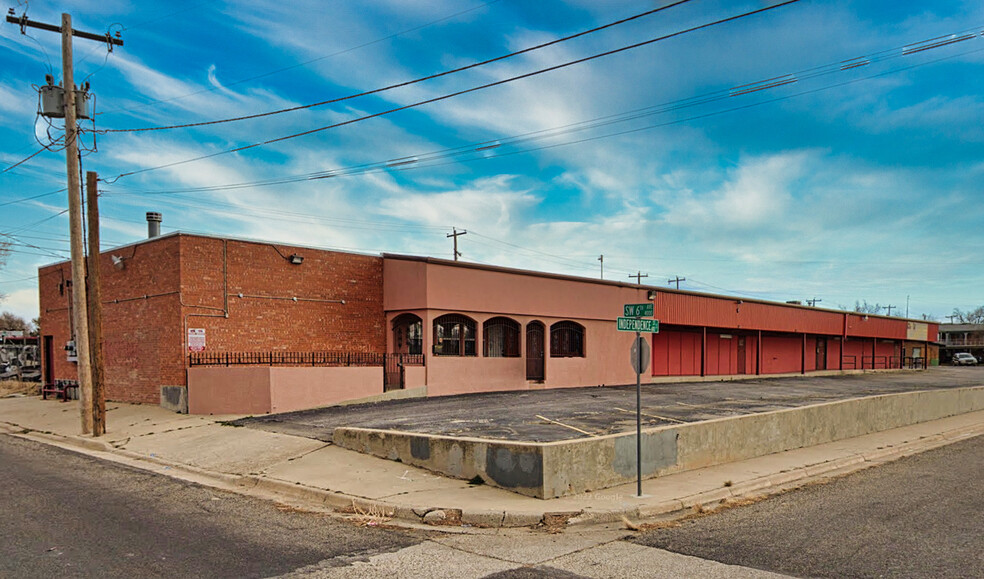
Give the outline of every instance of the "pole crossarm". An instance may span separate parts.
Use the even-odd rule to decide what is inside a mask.
[[[59,26],[31,20],[25,14],[19,17],[11,15],[6,16],[7,22],[19,25],[23,34],[26,27],[35,28],[48,31],[61,33],[63,29]],[[122,39],[114,37],[108,32],[103,35],[73,29],[71,30],[72,36],[90,40],[105,42],[110,46],[123,46],[124,43]]]

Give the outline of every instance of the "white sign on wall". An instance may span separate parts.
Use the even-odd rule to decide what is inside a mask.
[[[187,340],[189,352],[200,352],[206,350],[206,333],[205,329],[188,328],[188,338]]]

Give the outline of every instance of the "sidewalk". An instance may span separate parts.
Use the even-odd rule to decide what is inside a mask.
[[[0,433],[24,437],[192,482],[311,508],[324,508],[367,516],[394,518],[405,522],[487,527],[601,523],[681,514],[697,505],[710,509],[724,502],[775,493],[810,482],[841,475],[984,433],[984,410],[822,445],[643,481],[643,498],[637,498],[635,483],[590,493],[549,500],[535,499],[486,485],[473,485],[393,461],[375,458],[312,439],[220,424],[239,416],[192,416],[173,413],[155,406],[107,403],[108,434],[98,438],[80,435],[78,405],[33,397],[0,398]]]

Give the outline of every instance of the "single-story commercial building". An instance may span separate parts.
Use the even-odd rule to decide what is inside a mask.
[[[937,323],[873,315],[405,255],[368,255],[174,232],[105,251],[100,255],[106,391],[109,400],[160,404],[191,413],[259,413],[288,411],[348,401],[411,394],[433,396],[475,392],[627,384],[636,381],[628,356],[635,334],[615,329],[624,304],[652,302],[661,329],[651,337],[651,363],[643,378],[647,382],[675,379],[923,367],[937,359]],[[38,270],[44,382],[75,378],[70,263],[61,262]]]

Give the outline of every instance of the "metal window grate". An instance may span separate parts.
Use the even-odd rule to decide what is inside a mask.
[[[518,322],[506,317],[494,317],[483,323],[484,357],[520,357],[520,326]]]
[[[476,322],[470,318],[459,314],[448,314],[434,319],[434,354],[438,356],[476,356],[475,342]]]
[[[584,327],[577,323],[572,321],[562,321],[551,325],[550,332],[550,353],[551,357],[584,357]]]

